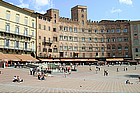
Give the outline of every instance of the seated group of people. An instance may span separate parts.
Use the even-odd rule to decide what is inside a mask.
[[[19,79],[21,78],[18,76],[14,76],[13,81],[14,82],[23,82],[23,79]]]
[[[38,73],[38,80],[45,80],[45,74],[43,73]]]

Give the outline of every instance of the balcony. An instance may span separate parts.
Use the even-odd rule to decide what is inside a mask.
[[[43,40],[42,45],[47,46],[51,46],[53,42],[49,40]]]
[[[2,36],[6,36],[9,35],[10,37],[10,35],[14,38],[18,38],[16,37],[20,38],[19,37],[26,39],[31,40],[31,36],[27,35],[24,34],[24,33],[12,31],[7,31],[3,29],[0,29],[0,33]]]

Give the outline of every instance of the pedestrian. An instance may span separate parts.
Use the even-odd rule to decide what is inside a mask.
[[[139,80],[140,83],[140,74],[138,78]]]

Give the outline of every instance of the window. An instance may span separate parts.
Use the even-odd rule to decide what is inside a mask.
[[[41,50],[41,45],[40,42],[38,47],[39,53]]]
[[[122,38],[120,36],[118,39],[118,42],[122,42]]]
[[[71,36],[69,36],[69,40],[72,41],[73,39],[73,37]]]
[[[69,50],[72,51],[73,49],[73,47],[71,46],[69,46]]]
[[[27,42],[25,42],[24,45],[25,50],[27,50],[28,46]]]
[[[104,38],[101,38],[101,42],[104,42]]]
[[[116,33],[120,33],[121,30],[120,29],[116,29]]]
[[[63,31],[63,26],[60,26],[60,31]]]
[[[27,36],[28,34],[28,29],[26,27],[24,30],[24,35]]]
[[[137,47],[136,49],[135,47],[135,52],[139,52]]]
[[[107,33],[110,33],[110,29],[107,29]]]
[[[64,46],[64,50],[68,50],[68,46]]]
[[[34,30],[32,30],[32,35],[34,38]]]
[[[98,56],[98,53],[96,51],[96,56]]]
[[[56,32],[56,28],[53,28],[53,32]]]
[[[113,36],[112,41],[113,42],[117,41],[116,40]]]
[[[128,50],[128,46],[125,46],[125,50]]]
[[[125,52],[125,57],[128,57],[128,52]]]
[[[84,18],[84,14],[83,13],[81,17]]]
[[[104,51],[105,50],[104,47],[101,47],[101,51]]]
[[[128,29],[126,28],[122,31],[125,33],[129,32],[128,31]]]
[[[35,28],[35,23],[33,19],[32,22],[32,28]]]
[[[102,52],[102,56],[104,56],[104,52]]]
[[[16,26],[15,29],[15,33],[18,34],[19,34],[19,26]]]
[[[114,29],[111,29],[111,33],[114,33],[115,32]]]
[[[96,42],[98,42],[98,39],[96,38],[93,40]]]
[[[41,39],[41,36],[39,36],[39,39]]]
[[[121,51],[122,49],[122,47],[120,46],[118,46],[118,50]]]
[[[60,46],[60,51],[63,51],[63,46]]]
[[[82,25],[84,25],[84,20],[82,20]]]
[[[7,39],[5,41],[5,46],[8,47],[10,46],[10,41],[11,40]]]
[[[74,37],[74,41],[78,41],[78,38],[76,37]]]
[[[88,32],[91,33],[93,31],[90,29],[88,29]]]
[[[82,47],[82,51],[85,51],[85,47]]]
[[[68,27],[64,27],[64,31],[68,31]]]
[[[6,19],[9,20],[10,20],[10,11],[6,11]]]
[[[46,25],[44,25],[44,30],[46,30]]]
[[[73,28],[71,27],[69,27],[69,31],[72,32],[73,30]]]
[[[93,51],[93,48],[91,47],[89,47],[89,51]]]
[[[107,42],[110,42],[110,38],[107,38]]]
[[[82,27],[82,32],[84,32],[85,31]]]
[[[77,32],[77,27],[74,27],[74,32]]]
[[[41,29],[41,24],[39,24],[39,29]]]
[[[47,48],[43,48],[43,52],[47,52]]]
[[[60,36],[60,40],[63,40],[63,36],[61,34]]]
[[[56,41],[57,43],[57,37],[53,37],[53,41]]]
[[[16,22],[19,23],[19,21],[20,15],[18,14],[16,14]]]
[[[107,50],[110,50],[110,46],[107,46]]]
[[[19,48],[19,41],[15,41],[15,48]]]
[[[74,51],[78,51],[78,47],[74,47]]]
[[[89,42],[93,41],[92,40],[91,36],[90,38],[89,36]]]
[[[128,38],[126,36],[124,39],[124,42],[128,42]]]
[[[24,21],[25,25],[28,25],[28,17],[25,17]]]
[[[50,25],[48,28],[48,31],[50,31]]]
[[[6,23],[6,32],[10,32],[10,24],[8,23]]]
[[[112,46],[112,50],[115,50],[115,46]]]
[[[59,50],[55,47],[54,49],[53,47],[53,52],[57,53],[58,51]]]
[[[101,33],[105,32],[103,31],[105,30],[101,29]]]
[[[133,31],[137,31],[137,25],[134,25],[133,29],[135,30]]]
[[[82,42],[85,42],[85,37],[82,37]]]
[[[64,40],[68,40],[68,36],[64,36]]]
[[[97,33],[98,33],[98,30],[95,29],[94,32]]]
[[[56,14],[54,14],[54,18],[56,18]]]

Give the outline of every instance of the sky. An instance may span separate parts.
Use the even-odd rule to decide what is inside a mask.
[[[49,9],[51,8],[58,9],[61,17],[71,18],[71,8],[77,5],[80,5],[87,6],[88,17],[88,21],[89,19],[93,21],[108,20],[140,20],[140,0],[3,0],[9,3],[13,4],[22,8],[28,8],[37,12],[44,13]]]

